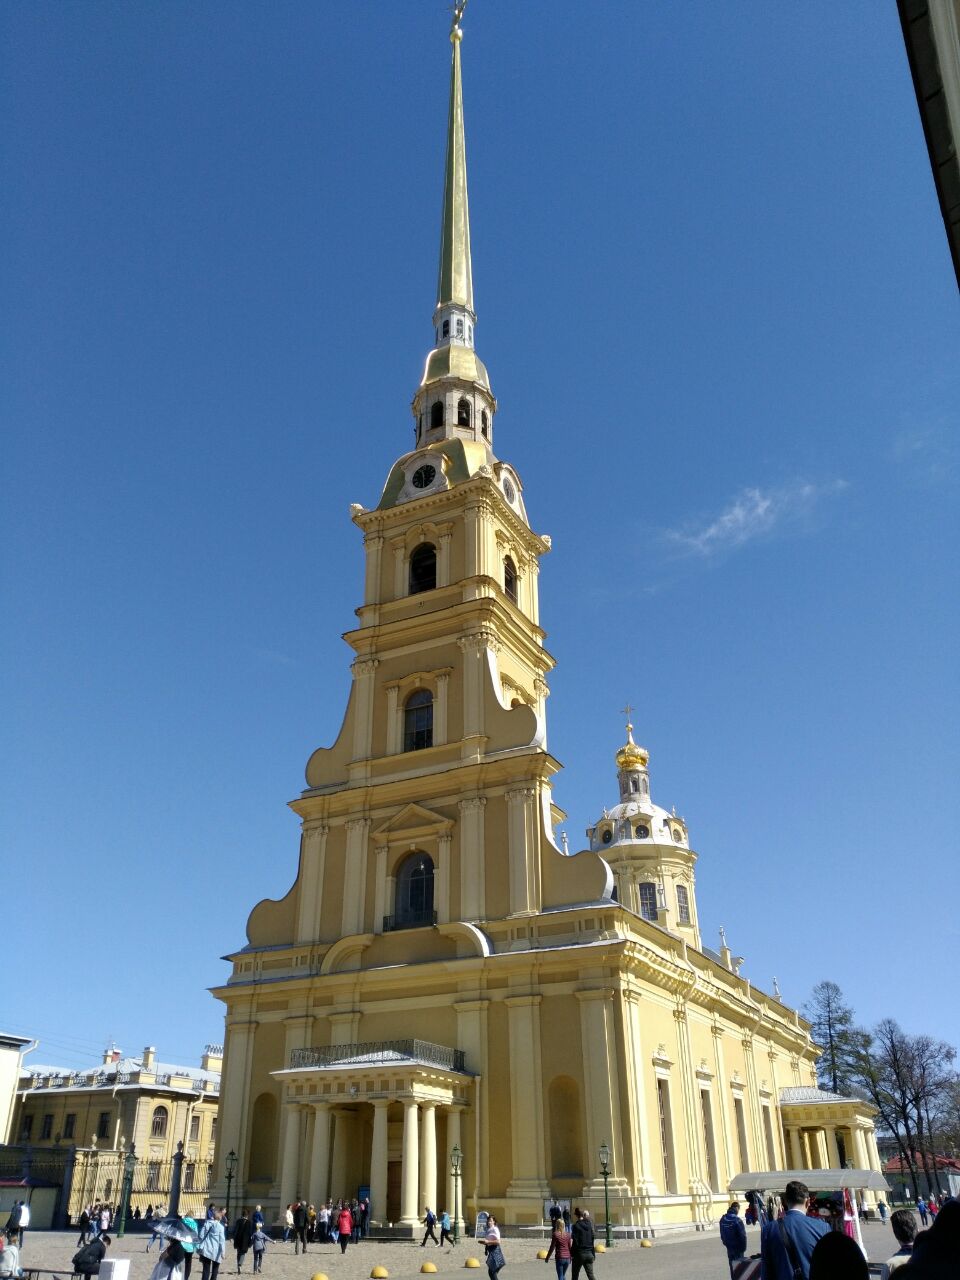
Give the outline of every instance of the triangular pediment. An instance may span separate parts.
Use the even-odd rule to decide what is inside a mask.
[[[414,838],[449,831],[453,825],[453,821],[414,802],[406,805],[373,833],[375,839],[388,842]]]

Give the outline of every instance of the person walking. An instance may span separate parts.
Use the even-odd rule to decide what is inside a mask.
[[[77,1244],[78,1248],[87,1243],[90,1231],[90,1216],[86,1208],[81,1211],[78,1223],[80,1235]]]
[[[262,1270],[263,1256],[268,1244],[268,1237],[261,1224],[254,1229],[252,1237],[253,1265],[253,1270],[254,1274],[260,1274]]]
[[[571,1229],[572,1244],[571,1248],[572,1266],[571,1280],[578,1280],[582,1268],[589,1280],[595,1280],[593,1268],[595,1257],[595,1235],[593,1225],[588,1213],[577,1206],[574,1210],[574,1219]]]
[[[572,1236],[566,1229],[560,1210],[557,1208],[556,1216],[551,1214],[553,1227],[550,1244],[548,1248],[545,1261],[549,1262],[551,1256],[554,1256],[557,1275],[557,1280],[566,1280],[566,1276],[571,1260]]]
[[[436,1216],[428,1205],[425,1211],[423,1223],[426,1229],[420,1247],[424,1247],[428,1238],[432,1240],[439,1247],[440,1243],[437,1239],[434,1230],[437,1220]]]
[[[341,1254],[345,1254],[352,1235],[353,1224],[352,1213],[349,1205],[342,1203],[338,1214],[336,1223]]]
[[[921,1224],[926,1227],[929,1221],[928,1212],[928,1203],[921,1195],[916,1202],[916,1208],[921,1220]]]
[[[199,1229],[197,1251],[200,1258],[202,1273],[201,1280],[216,1280],[225,1253],[226,1243],[225,1224],[215,1212],[213,1217],[208,1217]]]
[[[498,1223],[493,1214],[488,1214],[486,1231],[484,1242],[489,1280],[497,1280],[498,1272],[506,1266],[501,1244],[501,1235]]]
[[[451,1222],[449,1214],[445,1209],[440,1214],[439,1219],[440,1229],[441,1227],[440,1241],[441,1247],[445,1239],[452,1245],[455,1243],[451,1232]]]
[[[734,1263],[744,1259],[746,1254],[747,1240],[745,1224],[739,1217],[739,1202],[734,1201],[730,1205],[727,1212],[721,1217],[719,1224],[720,1238],[726,1249],[731,1276],[733,1276]]]
[[[307,1216],[306,1206],[302,1200],[298,1199],[292,1212],[295,1244],[295,1256],[301,1252],[306,1253],[306,1238]]]
[[[253,1228],[248,1209],[243,1207],[240,1216],[235,1223],[233,1231],[233,1244],[236,1252],[237,1274],[241,1274],[243,1261],[252,1243]]]

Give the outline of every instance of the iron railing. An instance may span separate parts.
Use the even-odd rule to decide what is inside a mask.
[[[291,1053],[290,1068],[297,1069],[353,1064],[386,1064],[408,1061],[457,1072],[465,1072],[465,1054],[463,1050],[416,1039],[369,1042],[311,1048],[294,1049]]]

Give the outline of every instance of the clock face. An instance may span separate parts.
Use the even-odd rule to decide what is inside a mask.
[[[419,489],[423,489],[427,487],[432,483],[436,476],[436,471],[435,467],[429,464],[422,464],[414,473],[412,477],[412,482],[413,486]]]
[[[509,503],[514,503],[516,496],[516,491],[514,485],[508,477],[504,477],[502,483],[503,491]]]
[[[645,825],[637,825],[636,832],[637,838],[644,839],[649,837],[649,828]]]

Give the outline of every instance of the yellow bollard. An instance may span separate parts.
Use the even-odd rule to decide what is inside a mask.
[[[649,1248],[653,1247],[651,1240],[644,1238],[640,1240],[640,1246],[643,1248]]]
[[[595,1253],[602,1253],[606,1252],[606,1247],[604,1243],[595,1242]]]
[[[315,1273],[311,1278],[311,1280],[328,1280],[326,1273]]]
[[[471,1256],[466,1258],[464,1264],[465,1268],[473,1269],[481,1267],[480,1261],[476,1258]]]
[[[420,1273],[425,1274],[432,1274],[437,1272],[437,1268],[435,1264],[429,1261],[425,1261],[420,1268]]]
[[[370,1274],[371,1280],[387,1280],[389,1273],[385,1267],[381,1265],[374,1266]]]
[[[542,1249],[537,1252],[536,1256],[538,1260],[546,1260],[548,1255],[548,1251],[543,1249]]]

